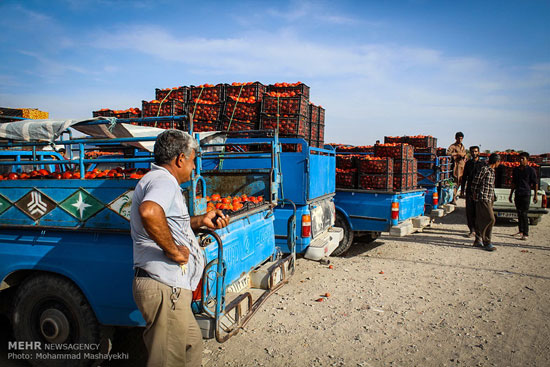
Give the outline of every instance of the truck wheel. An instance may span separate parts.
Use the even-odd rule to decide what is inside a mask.
[[[531,217],[533,218],[529,218],[529,224],[532,225],[536,225],[541,221],[541,217]]]
[[[337,212],[335,222],[335,227],[339,227],[343,229],[343,237],[338,246],[333,252],[330,256],[340,256],[344,254],[351,246],[353,242],[354,234],[343,215]]]
[[[35,276],[24,282],[18,289],[15,297],[12,318],[15,339],[19,341],[40,342],[41,349],[26,350],[25,353],[30,353],[35,357],[37,353],[49,352],[43,347],[47,344],[78,344],[97,345],[101,342],[100,328],[94,313],[91,307],[82,293],[73,283],[62,277],[48,274]],[[42,360],[33,357],[29,362],[35,365],[60,366],[67,364],[67,360],[57,359]],[[81,359],[70,359],[74,366],[87,366],[94,362],[83,358],[82,351],[61,350],[53,353],[72,354],[81,353]],[[97,354],[102,349],[86,351]]]

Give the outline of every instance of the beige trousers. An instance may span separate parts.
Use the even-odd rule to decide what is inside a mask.
[[[147,367],[162,367],[181,366],[200,367],[202,362],[203,341],[200,329],[191,310],[192,290],[178,289],[174,295],[171,287],[147,277],[134,277],[133,286],[134,299],[146,322],[143,338],[149,354]],[[171,301],[177,297],[176,302]]]

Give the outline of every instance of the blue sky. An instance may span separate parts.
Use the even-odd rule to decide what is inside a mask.
[[[91,117],[91,111],[104,107],[118,109],[141,106],[141,100],[153,100],[155,88],[207,83],[259,81],[265,83],[302,81],[311,87],[311,101],[326,107],[326,141],[367,146],[387,135],[429,134],[438,137],[440,146],[449,146],[456,131],[464,131],[466,145],[480,144],[482,150],[521,149],[534,153],[550,152],[550,0],[452,1],[411,0],[407,1],[200,1],[30,0],[24,1],[2,0],[0,7],[0,107],[34,107],[50,112],[51,119]]]

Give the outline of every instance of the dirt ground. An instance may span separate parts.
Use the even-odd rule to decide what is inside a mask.
[[[538,226],[531,226],[531,237],[526,243],[510,236],[518,230],[515,223],[497,223],[492,236],[498,251],[491,253],[471,246],[473,241],[465,237],[464,200],[460,200],[457,210],[422,232],[401,238],[393,238],[385,235],[371,244],[356,243],[345,257],[330,259],[333,268],[303,259],[297,260],[297,271],[291,281],[269,299],[241,332],[222,345],[211,339],[205,342],[203,365],[207,367],[226,366],[502,366],[550,366],[550,215],[546,215]],[[135,333],[120,333],[113,346],[113,352],[130,352],[130,362],[108,364],[112,366],[143,365],[145,355],[135,351],[144,348]],[[2,355],[9,336],[8,325],[2,322]],[[25,362],[0,360],[0,365],[25,366]]]
[[[538,226],[531,226],[530,239],[526,242],[511,237],[517,230],[516,223],[497,223],[492,236],[498,251],[489,252],[470,246],[474,240],[464,237],[468,233],[464,217],[464,201],[460,200],[456,211],[441,219],[423,232],[400,238],[385,236],[370,244],[355,244],[345,257],[331,259],[333,268],[303,259],[297,261],[297,271],[290,283],[270,298],[242,332],[223,344],[206,341],[203,361],[205,366],[540,366],[550,366],[550,216],[546,215]]]

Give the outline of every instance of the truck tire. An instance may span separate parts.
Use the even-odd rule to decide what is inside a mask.
[[[14,336],[17,341],[40,342],[41,350],[32,349],[23,351],[36,357],[29,361],[32,365],[49,366],[65,366],[69,360],[71,366],[87,366],[100,363],[102,361],[85,359],[82,353],[87,352],[95,354],[100,352],[102,348],[84,351],[72,350],[54,350],[49,353],[68,355],[81,353],[81,359],[37,359],[35,354],[49,352],[44,346],[48,344],[59,344],[63,345],[74,344],[99,345],[101,340],[100,326],[91,307],[82,293],[75,284],[60,276],[49,274],[41,274],[26,280],[18,289],[15,296],[12,317]]]
[[[331,256],[341,256],[347,252],[351,246],[353,242],[354,234],[347,222],[347,221],[343,215],[337,212],[335,222],[335,227],[339,227],[343,229],[343,237],[339,244],[339,246],[332,252]]]
[[[529,219],[529,223],[530,225],[534,225],[534,226],[538,224],[541,220],[541,217],[532,217],[530,218]]]

